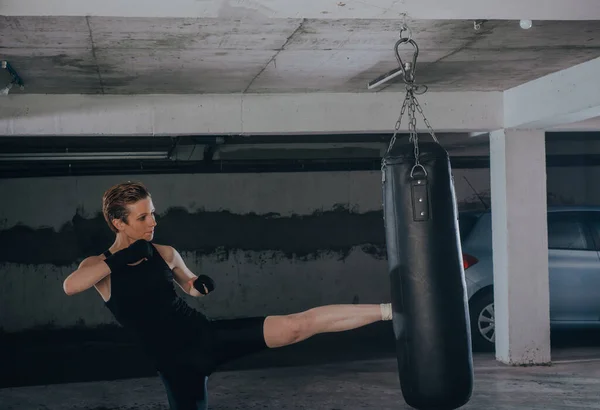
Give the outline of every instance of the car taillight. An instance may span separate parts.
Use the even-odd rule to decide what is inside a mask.
[[[471,255],[464,253],[463,254],[463,264],[464,270],[466,270],[470,267],[478,263],[478,259]]]

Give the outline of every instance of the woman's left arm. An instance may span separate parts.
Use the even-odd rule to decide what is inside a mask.
[[[183,259],[177,250],[170,246],[159,245],[155,245],[162,257],[172,270],[174,274],[174,278],[176,282],[182,289],[186,293],[194,297],[206,296],[194,288],[194,283],[198,278],[186,265]],[[209,293],[205,285],[206,293]]]

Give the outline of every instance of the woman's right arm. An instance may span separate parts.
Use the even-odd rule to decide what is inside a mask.
[[[70,296],[84,291],[92,287],[101,280],[111,273],[110,269],[101,256],[92,256],[83,260],[76,271],[75,271],[66,278],[63,284],[63,289],[66,294]]]

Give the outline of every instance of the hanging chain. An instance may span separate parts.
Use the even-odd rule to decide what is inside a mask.
[[[387,152],[389,153],[395,143],[397,134],[398,134],[401,126],[401,121],[410,99],[409,94],[407,93],[403,102],[400,114],[395,126],[395,131],[392,137],[388,147]]]
[[[419,50],[417,44],[412,38],[412,33],[409,32],[409,37],[402,37],[402,33],[408,29],[405,25],[400,32],[401,39],[395,45],[396,56],[404,75],[403,76],[406,87],[406,94],[401,109],[400,114],[395,126],[395,131],[388,146],[387,153],[389,153],[395,144],[401,125],[402,119],[407,108],[409,121],[408,126],[410,136],[408,140],[414,144],[415,167],[422,167],[419,160],[420,156],[418,138],[416,111],[421,115],[428,130],[434,141],[439,144],[439,142],[434,131],[424,113],[422,108],[417,99],[416,95],[424,94],[427,90],[427,86],[420,85],[414,83],[415,77],[416,63]],[[409,43],[413,45],[414,51],[412,62],[404,63],[399,54],[398,47],[405,43]],[[381,167],[385,166],[384,162]]]
[[[409,130],[409,141],[413,142],[414,147],[415,163],[416,167],[420,165],[419,159],[420,157],[418,141],[418,132],[416,126],[416,120],[415,109],[416,111],[415,102],[415,98],[412,90],[406,93],[411,96],[411,101],[408,114],[409,120],[408,128]]]
[[[419,113],[420,113],[427,128],[429,132],[429,133],[434,141],[439,144],[439,142],[432,127],[429,122],[424,113],[423,110],[416,97],[413,96],[414,105]]]

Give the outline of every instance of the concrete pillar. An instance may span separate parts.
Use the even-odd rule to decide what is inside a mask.
[[[551,359],[550,345],[549,293],[547,226],[546,164],[545,157],[545,133],[541,130],[507,130],[494,131],[490,137],[494,284],[496,356],[498,361],[513,365],[527,364],[532,365],[549,363]]]

